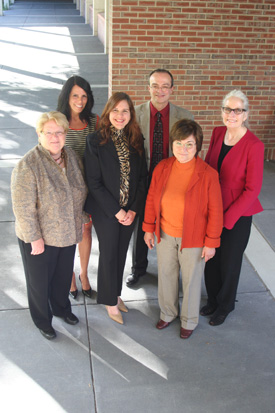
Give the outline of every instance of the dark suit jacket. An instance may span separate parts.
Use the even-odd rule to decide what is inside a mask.
[[[100,145],[100,131],[87,135],[87,143],[84,155],[84,161],[86,180],[88,186],[89,192],[84,208],[87,213],[93,215],[93,205],[96,203],[109,218],[113,217],[118,213],[121,208],[119,203],[120,189],[120,166],[118,156],[113,141],[110,139],[105,145]],[[129,198],[127,206],[124,208],[126,211],[130,210],[139,213],[145,201],[146,193],[146,188],[147,170],[144,151],[141,157],[134,148],[130,146],[130,179]]]
[[[263,174],[264,144],[248,129],[246,133],[237,144],[233,146],[222,162],[220,173],[220,183],[222,192],[224,215],[224,226],[228,229],[232,229],[241,216],[250,216],[262,211],[263,209],[258,199],[262,184]],[[217,170],[218,166],[218,160],[226,131],[226,126],[214,128],[211,139],[210,145],[205,160],[212,167]]]

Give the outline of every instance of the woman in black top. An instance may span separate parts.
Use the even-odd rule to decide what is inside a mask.
[[[122,315],[120,311],[127,312],[128,310],[121,299],[122,281],[127,252],[136,217],[145,200],[147,170],[144,152],[143,137],[136,119],[133,104],[129,96],[121,92],[116,92],[108,101],[103,111],[99,125],[99,130],[87,137],[87,144],[84,159],[86,178],[89,192],[84,211],[92,215],[94,225],[99,241],[98,290],[97,303],[105,304],[110,318],[123,325]]]
[[[99,119],[97,115],[92,113],[92,109],[94,104],[94,100],[90,85],[86,80],[78,76],[73,76],[67,80],[62,89],[58,99],[58,106],[57,110],[64,114],[69,122],[69,130],[66,137],[65,145],[73,149],[83,159],[86,143],[86,136],[96,130]],[[83,239],[78,245],[80,260],[80,273],[79,278],[82,285],[82,291],[85,296],[91,298],[92,292],[88,277],[88,267],[91,249],[92,241],[91,233],[92,229],[92,219],[90,222],[84,226]],[[78,293],[74,271],[69,295],[73,298],[76,299]]]

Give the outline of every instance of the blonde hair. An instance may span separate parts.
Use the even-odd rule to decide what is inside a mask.
[[[38,119],[36,125],[36,131],[37,133],[41,133],[43,131],[44,125],[48,122],[52,120],[56,122],[55,123],[63,128],[65,133],[67,133],[69,129],[69,123],[65,115],[60,112],[56,111],[51,111],[49,112],[43,113]]]

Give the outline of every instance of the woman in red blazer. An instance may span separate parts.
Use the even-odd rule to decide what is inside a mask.
[[[207,305],[201,309],[200,314],[204,316],[212,315],[209,324],[213,326],[222,324],[230,312],[234,310],[237,291],[242,262],[243,254],[249,239],[253,215],[263,210],[258,198],[261,188],[263,175],[264,145],[247,127],[248,109],[248,100],[245,94],[239,90],[234,90],[225,96],[222,106],[222,118],[225,126],[214,128],[210,145],[205,161],[219,172],[220,181],[222,193],[224,214],[224,226],[221,238],[221,246],[217,250],[215,257],[205,265],[205,280],[208,297]]]

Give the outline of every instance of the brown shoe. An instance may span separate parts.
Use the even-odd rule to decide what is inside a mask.
[[[192,335],[193,331],[194,330],[190,330],[182,328],[181,327],[180,334],[180,338],[185,339],[187,339]]]
[[[160,330],[161,330],[169,326],[170,324],[170,322],[166,322],[160,319],[156,325],[156,328]]]
[[[114,321],[120,324],[123,324],[123,320],[122,316],[120,312],[117,314],[111,314],[108,309],[108,306],[105,306],[109,317]]]
[[[121,298],[118,305],[118,309],[122,312],[128,313],[127,312],[129,311],[127,307],[126,308],[125,304]]]

